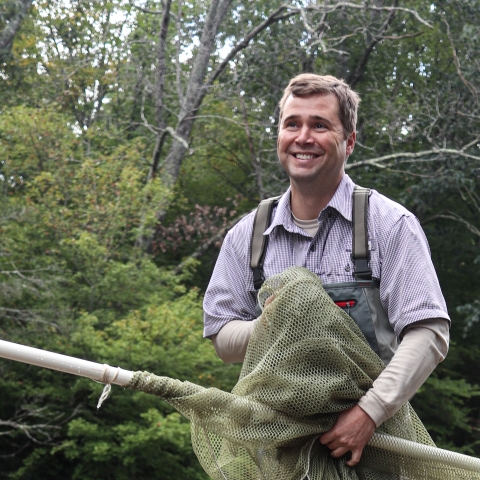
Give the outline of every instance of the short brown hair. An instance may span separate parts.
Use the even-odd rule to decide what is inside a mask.
[[[321,76],[309,73],[305,73],[297,76],[290,80],[279,103],[279,126],[281,124],[285,103],[290,96],[308,97],[312,95],[333,93],[337,97],[339,104],[339,114],[346,138],[348,137],[355,131],[357,118],[357,111],[360,100],[359,95],[343,80],[330,75]]]

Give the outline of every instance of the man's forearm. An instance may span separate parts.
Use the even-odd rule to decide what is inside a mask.
[[[330,448],[332,456],[339,457],[348,451],[352,451],[352,457],[346,464],[350,466],[356,465],[360,459],[364,447],[370,439],[375,429],[385,420],[394,415],[409,398],[413,395],[439,362],[444,359],[448,349],[448,321],[441,319],[432,319],[418,322],[407,330],[399,347],[391,361],[374,382],[372,387],[360,400],[358,405],[341,413],[333,428],[320,437],[320,442]]]
[[[258,320],[249,321],[233,320],[226,324],[221,329],[216,335],[212,336],[212,341],[218,356],[226,363],[236,363],[243,362],[250,337]]]
[[[385,369],[374,382],[372,387],[360,400],[358,404],[373,420],[377,427],[387,419],[392,417],[401,407],[408,400],[412,397],[432,372],[439,362],[444,359],[448,350],[449,330],[448,321],[443,319],[428,319],[414,324],[407,329],[395,355]]]

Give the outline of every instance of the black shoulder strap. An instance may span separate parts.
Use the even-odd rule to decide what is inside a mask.
[[[253,225],[253,229],[251,241],[250,256],[250,265],[253,271],[253,278],[255,290],[259,291],[264,281],[263,265],[269,237],[263,234],[270,224],[273,207],[278,203],[280,196],[279,196],[266,199],[260,202],[256,212]]]
[[[352,220],[353,224],[352,229],[352,259],[354,263],[354,276],[357,281],[362,280],[372,280],[372,272],[368,265],[370,259],[370,255],[368,247],[368,231],[367,220],[370,189],[361,187],[356,185],[354,189],[352,201]]]

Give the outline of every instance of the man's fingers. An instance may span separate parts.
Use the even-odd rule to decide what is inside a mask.
[[[323,445],[327,445],[329,443],[333,440],[334,436],[331,432],[332,431],[328,431],[321,436],[320,436],[319,440]]]
[[[356,450],[352,450],[352,458],[345,463],[349,466],[354,466],[359,463],[363,449],[354,449]]]
[[[354,466],[359,463],[363,449],[355,449],[349,450],[344,447],[340,447],[330,451],[331,456],[335,458],[339,458],[351,452],[351,456],[349,455],[346,465],[350,466]]]
[[[339,447],[339,448],[333,450],[332,449],[330,453],[332,457],[337,458],[338,458],[344,455],[349,452],[349,450],[343,447]]]
[[[320,437],[319,441],[331,450],[331,454],[335,459],[340,457],[348,452],[352,452],[351,458],[345,463],[349,466],[355,466],[360,460],[364,446],[367,444],[375,429],[375,423],[358,405],[340,413],[334,426]]]
[[[264,307],[266,307],[275,299],[275,295],[272,295],[266,299],[264,303]]]

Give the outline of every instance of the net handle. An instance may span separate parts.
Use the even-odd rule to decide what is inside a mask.
[[[0,340],[0,357],[3,358],[33,365],[88,378],[102,383],[126,386],[132,379],[134,372],[111,366],[64,355],[11,342]],[[408,455],[421,460],[440,461],[444,464],[477,472],[480,471],[480,459],[430,446],[421,444],[379,433],[375,433],[367,445],[398,453]]]
[[[385,434],[374,433],[367,446],[375,447],[390,451],[395,453],[407,455],[420,460],[424,460],[441,462],[441,464],[472,471],[478,473],[480,470],[480,459],[462,454],[427,445],[421,444]]]
[[[112,367],[106,364],[102,364],[48,351],[6,341],[0,340],[0,357],[45,368],[84,377],[106,384],[113,384],[124,386],[130,382],[133,376],[133,372],[116,367]]]

